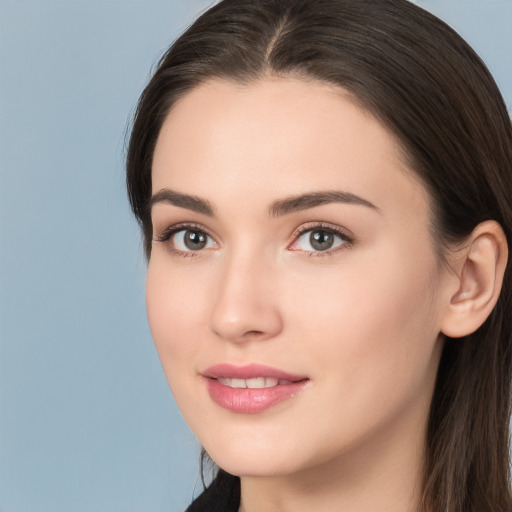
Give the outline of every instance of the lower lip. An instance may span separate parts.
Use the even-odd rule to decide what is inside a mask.
[[[221,383],[217,380],[212,378],[207,378],[206,383],[209,394],[213,401],[220,406],[232,412],[246,414],[253,414],[262,412],[288,399],[292,398],[300,392],[306,383],[307,379],[288,384],[278,385],[273,387],[256,389],[242,388],[232,388]]]

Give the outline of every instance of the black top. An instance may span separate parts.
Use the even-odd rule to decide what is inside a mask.
[[[186,512],[238,512],[240,504],[240,482],[239,478],[229,474],[220,469],[217,476],[212,482],[193,502],[186,510]]]

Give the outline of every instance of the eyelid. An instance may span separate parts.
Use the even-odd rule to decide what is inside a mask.
[[[203,225],[192,222],[182,222],[168,226],[158,234],[153,236],[153,241],[166,244],[167,249],[172,252],[185,256],[199,256],[203,250],[193,251],[183,251],[168,243],[174,235],[182,231],[190,230],[205,233],[208,237],[212,239],[217,246],[219,245],[214,236]]]
[[[169,226],[162,230],[158,235],[154,233],[153,240],[157,242],[164,242],[168,240],[171,236],[179,231],[188,229],[200,231],[205,233],[211,236],[208,230],[202,225],[191,222],[180,222]]]
[[[349,230],[338,225],[329,223],[322,221],[310,221],[296,228],[290,237],[292,240],[287,246],[289,250],[308,253],[310,255],[328,255],[353,245],[355,241],[353,234]],[[300,249],[291,249],[301,236],[315,230],[323,230],[331,233],[341,238],[345,242],[340,246],[322,251],[314,251],[316,250],[307,251]],[[175,233],[185,230],[196,230],[204,233],[213,240],[216,245],[219,246],[215,236],[204,226],[200,224],[192,222],[181,222],[169,226],[153,237],[153,242],[167,243]],[[189,256],[199,256],[203,250],[193,251],[183,251],[171,246],[167,244],[169,251]]]
[[[327,223],[322,221],[313,221],[301,225],[291,234],[292,241],[288,246],[289,250],[294,250],[298,252],[305,252],[311,255],[328,255],[351,246],[355,243],[355,236],[347,229],[334,224]],[[313,250],[309,251],[305,251],[301,249],[290,249],[298,240],[303,235],[314,230],[320,230],[328,232],[340,237],[345,242],[341,245],[333,249],[328,249],[324,251],[317,251]]]

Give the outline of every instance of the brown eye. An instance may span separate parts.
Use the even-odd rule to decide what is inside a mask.
[[[180,229],[175,231],[166,238],[170,243],[174,249],[180,252],[194,252],[217,247],[217,245],[209,234],[199,229],[191,228],[189,229]]]
[[[333,234],[324,230],[316,230],[311,232],[309,238],[309,242],[312,248],[317,251],[324,251],[332,248],[335,242],[335,238]]]
[[[200,250],[206,247],[208,240],[208,235],[202,232],[194,230],[186,230],[183,237],[183,241],[185,245],[188,249],[193,251]]]

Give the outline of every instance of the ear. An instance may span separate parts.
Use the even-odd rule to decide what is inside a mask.
[[[450,294],[450,302],[446,306],[441,325],[441,332],[447,336],[454,338],[465,336],[474,332],[482,325],[489,315],[497,302],[501,289],[508,256],[508,248],[505,235],[500,225],[495,221],[485,221],[475,228],[461,250],[456,250],[454,254],[456,259],[455,268],[456,279],[451,283],[453,290]]]

